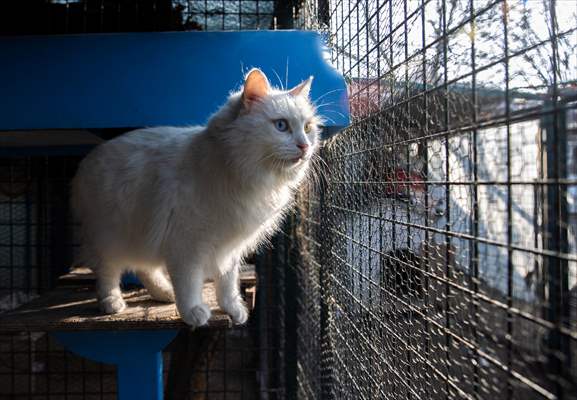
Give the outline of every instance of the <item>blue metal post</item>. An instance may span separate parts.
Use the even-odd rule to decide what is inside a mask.
[[[163,369],[162,350],[177,335],[177,330],[128,330],[124,331],[84,331],[54,332],[53,336],[69,350],[81,356],[99,362],[117,365],[117,384],[119,400],[137,399],[142,400],[162,400],[163,394],[162,369]]]
[[[163,386],[162,375],[163,363],[161,350],[156,352],[141,352],[133,355],[130,360],[125,360],[117,364],[117,383],[118,399],[163,399]]]

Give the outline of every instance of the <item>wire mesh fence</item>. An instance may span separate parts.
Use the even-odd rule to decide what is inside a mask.
[[[577,4],[570,1],[468,1],[442,0],[416,1],[311,1],[298,18],[305,26],[327,28],[333,64],[347,77],[353,125],[323,146],[318,172],[322,185],[313,180],[301,193],[299,222],[283,238],[294,251],[286,264],[296,280],[296,359],[292,393],[299,398],[367,399],[371,398],[566,399],[577,396],[577,292],[576,220],[577,64]]]
[[[11,310],[32,300],[54,287],[58,277],[64,274],[74,264],[75,254],[80,245],[77,225],[71,216],[69,201],[69,184],[80,160],[81,156],[0,157],[0,313]],[[166,399],[232,399],[283,398],[283,374],[280,335],[284,334],[280,284],[273,278],[277,271],[258,263],[257,268],[259,279],[258,300],[248,325],[221,332],[191,332],[185,329],[164,352]],[[116,369],[112,366],[93,362],[68,352],[46,332],[23,332],[16,334],[0,333],[0,399],[116,399]]]
[[[292,1],[281,2],[272,0],[153,0],[146,1],[140,0],[33,0],[19,1],[10,0],[3,2],[0,17],[0,34],[57,34],[80,33],[119,32],[201,30],[209,31],[226,30],[268,29],[277,25],[281,27],[289,23],[292,16]]]
[[[241,1],[7,1],[0,15],[2,35],[130,31],[257,29],[293,26],[325,30],[329,39],[332,63],[347,77],[353,125],[323,145],[314,178],[299,194],[298,210],[274,242],[274,250],[256,259],[260,285],[256,314],[249,327],[212,340],[185,384],[167,378],[170,387],[184,391],[167,395],[192,398],[413,399],[567,399],[577,397],[577,264],[576,247],[577,211],[577,7],[573,0],[388,0]],[[67,210],[67,185],[79,159],[74,157],[27,157],[0,160],[0,306],[8,310],[53,286],[55,277],[71,262],[76,237]],[[115,397],[114,369],[72,356],[41,332],[0,337],[0,399],[52,398],[106,399]],[[169,366],[170,354],[196,338],[184,337],[164,354]]]
[[[57,136],[63,132],[39,133],[27,132],[27,148],[20,148],[22,132],[0,132],[1,147],[10,146],[12,156],[0,157],[0,312],[14,309],[53,288],[58,278],[72,265],[79,240],[76,223],[71,219],[69,203],[69,183],[82,156],[66,154],[68,150],[57,151],[45,137]],[[200,332],[181,332],[177,338],[164,352],[165,398],[170,399],[284,399],[284,377],[282,345],[280,339],[283,335],[282,285],[273,278],[276,270],[258,262],[257,267],[259,282],[257,303],[248,325],[213,335],[204,335]],[[281,28],[292,25],[292,3],[263,0],[188,1],[94,0],[20,0],[0,3],[0,35],[59,34],[187,30],[231,30]],[[0,399],[116,399],[116,372],[114,367],[90,361],[70,353],[44,332],[23,332],[15,335],[0,334]],[[73,154],[101,140],[83,139],[80,145],[68,148]],[[110,129],[97,132],[100,137],[111,137],[123,133],[123,129]],[[79,141],[72,131],[63,139]],[[96,138],[90,132],[82,131],[81,137]]]

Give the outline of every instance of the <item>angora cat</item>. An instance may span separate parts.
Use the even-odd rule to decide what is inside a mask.
[[[179,128],[165,127],[136,130],[102,144],[84,159],[73,182],[72,204],[82,227],[85,260],[97,275],[97,290],[101,309],[107,313],[119,313],[126,307],[119,285],[120,277],[125,270],[133,270],[155,300],[170,302],[175,301],[182,320],[194,327],[204,325],[210,317],[210,310],[201,298],[204,279],[215,278],[219,306],[237,323],[244,323],[249,316],[239,294],[238,270],[241,259],[275,231],[278,223],[293,197],[293,191],[305,176],[311,157],[317,146],[320,120],[308,98],[312,77],[290,90],[282,91],[271,87],[265,75],[257,68],[247,74],[242,91],[231,95],[226,103],[210,118],[206,127]]]

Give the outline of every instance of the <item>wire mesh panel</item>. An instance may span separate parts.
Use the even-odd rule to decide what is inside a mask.
[[[41,156],[0,158],[0,312],[10,310],[29,301],[54,286],[56,279],[72,265],[79,238],[74,221],[70,219],[69,184],[81,157]],[[258,299],[248,324],[217,335],[182,332],[164,353],[166,399],[284,399],[283,344],[281,340],[284,334],[283,281],[275,278],[282,264],[272,268],[259,259],[257,267],[258,277]],[[292,26],[292,2],[265,0],[152,0],[13,0],[0,3],[0,36],[12,35],[191,30],[231,30],[282,28]],[[23,333],[15,335],[0,334],[0,399],[95,399],[104,400],[116,398],[116,372],[114,367],[92,362],[71,354],[44,332]],[[18,137],[40,138],[58,133],[0,132],[0,146],[9,145]],[[57,154],[54,148],[41,147],[25,149],[14,147],[14,154]],[[122,132],[121,128],[98,133],[103,137],[112,137]],[[264,254],[262,260],[271,259],[272,254]],[[50,141],[40,140],[40,146]]]
[[[51,287],[59,275],[66,271],[71,264],[77,243],[67,201],[68,195],[68,183],[78,164],[78,157],[20,157],[0,159],[0,312],[10,310],[33,299]],[[116,378],[114,368],[82,359],[67,352],[44,332],[22,332],[18,334],[0,334],[0,399],[37,398],[64,398],[70,394],[89,396],[100,396],[104,399],[115,398]]]
[[[286,24],[288,19],[281,17],[285,9],[292,9],[291,2],[279,2],[271,0],[96,0],[7,0],[0,6],[0,34],[48,34],[155,31],[202,30],[229,30],[268,29],[273,27],[275,16],[279,18],[279,26]]]
[[[327,27],[333,63],[347,77],[353,125],[324,145],[317,170],[321,183],[314,180],[300,194],[300,220],[292,239],[302,257],[290,265],[299,281],[295,394],[300,398],[386,399],[568,399],[577,397],[577,278],[576,225],[577,61],[577,5],[574,1],[340,0],[307,2],[298,19],[308,26]]]

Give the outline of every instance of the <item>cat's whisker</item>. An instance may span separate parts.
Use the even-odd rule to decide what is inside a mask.
[[[312,162],[311,169],[313,184],[313,189],[316,190],[320,188],[324,177],[322,173],[318,168],[318,165]]]
[[[333,110],[326,110],[323,112],[328,113],[333,113],[338,115],[344,118],[346,117],[345,115],[340,112]],[[323,116],[324,118],[328,118],[325,116],[327,115]]]
[[[337,102],[335,101],[325,101],[319,102],[319,99],[318,99],[313,102],[314,107],[315,106],[318,106],[326,104],[337,104]]]
[[[315,160],[316,160],[320,161],[323,165],[325,167],[328,169],[330,169],[329,165],[328,165],[322,157],[318,154],[315,155]]]
[[[328,117],[325,116],[323,119],[326,120],[322,122],[330,122],[334,124],[335,124],[335,122],[332,118]]]
[[[315,171],[318,172],[319,176],[323,179],[327,179],[328,175],[329,176],[328,172],[329,168],[328,164],[324,161],[318,154],[315,158],[315,162],[314,167],[315,165]]]
[[[311,178],[313,185],[313,189],[318,189],[323,182],[326,177],[324,171],[317,162],[320,159],[317,153],[310,158],[310,172]]]
[[[289,64],[289,60],[288,56],[286,60],[285,77],[285,87],[288,87],[288,78]]]
[[[336,89],[327,92],[320,96],[316,99],[315,98],[315,103],[325,97],[333,93],[343,91],[343,89]]]
[[[286,91],[286,86],[283,86],[283,83],[279,75],[274,68],[273,70],[272,70],[276,77],[279,83],[281,90]]]
[[[317,111],[323,108],[324,107],[328,107],[333,105],[336,103],[325,103],[315,106],[315,111]]]
[[[258,159],[258,162],[262,162],[267,160],[271,158],[276,156],[276,153],[270,153],[266,155],[265,156]]]
[[[340,112],[335,110],[327,109],[322,112],[327,113],[335,113],[341,116],[343,116],[345,115]]]
[[[330,113],[332,111],[329,109],[324,109],[323,111],[326,115],[326,113]],[[315,109],[315,113],[318,113],[320,110],[319,109]],[[325,118],[325,116],[324,116],[319,119],[321,119]]]
[[[336,105],[337,103],[338,102],[331,101],[329,102],[322,102],[317,104],[316,102],[312,104],[315,109],[316,110],[321,109],[319,108],[324,107],[332,105]]]

